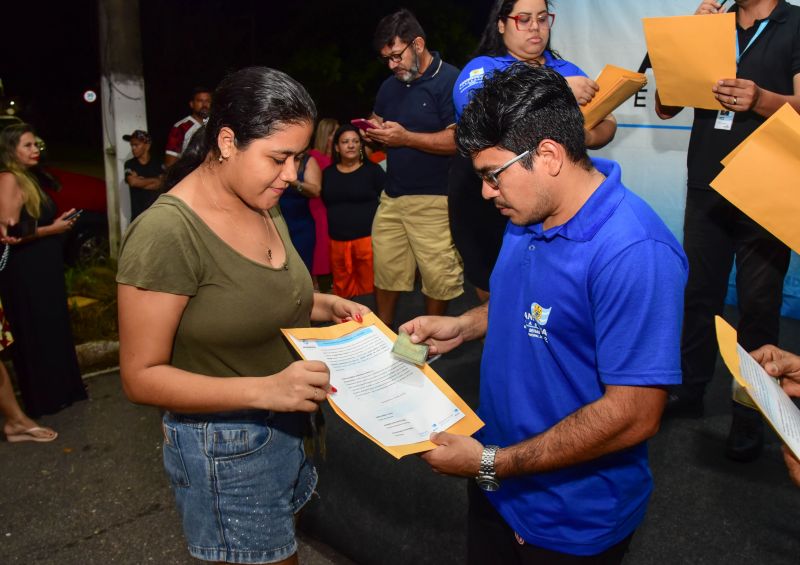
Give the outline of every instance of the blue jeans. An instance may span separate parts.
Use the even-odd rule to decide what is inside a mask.
[[[165,468],[171,482],[191,555],[202,560],[238,563],[268,563],[286,559],[296,552],[294,515],[312,496],[317,480],[316,470],[305,458],[302,442],[304,415],[250,411],[246,412],[187,416],[165,413],[163,420],[164,444],[163,454]]]

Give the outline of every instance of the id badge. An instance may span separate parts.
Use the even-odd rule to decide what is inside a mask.
[[[731,130],[732,128],[735,113],[731,111],[722,110],[718,112],[714,128],[720,130]]]

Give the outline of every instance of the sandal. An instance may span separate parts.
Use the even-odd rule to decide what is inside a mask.
[[[10,434],[6,433],[6,438],[9,443],[24,442],[28,441],[39,442],[49,442],[54,440],[58,437],[58,433],[51,429],[37,426],[18,432]]]

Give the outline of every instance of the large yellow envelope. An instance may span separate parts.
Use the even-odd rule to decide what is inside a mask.
[[[318,328],[305,328],[285,329],[281,330],[289,342],[302,358],[302,354],[288,336],[292,336],[298,339],[335,339],[348,334],[364,326],[374,325],[394,342],[397,338],[396,334],[386,327],[374,313],[364,316],[363,324],[348,322],[331,326]],[[485,425],[475,413],[451,387],[426,363],[420,370],[462,411],[464,417],[445,431],[449,433],[470,436]],[[359,432],[398,459],[406,455],[428,451],[437,447],[432,442],[427,441],[396,446],[387,446],[379,442],[347,416],[336,404],[334,399],[329,395],[328,400],[333,410],[347,423]]]
[[[735,13],[724,14],[644,18],[643,23],[647,46],[656,81],[656,85],[662,104],[669,106],[682,106],[717,110],[724,109],[715,98],[711,89],[718,80],[737,78]]]
[[[710,183],[712,187],[733,204],[795,251],[800,253],[800,189],[797,184],[800,177],[800,116],[789,104],[785,104],[722,161],[726,168]]]
[[[580,107],[585,119],[585,129],[591,129],[639,90],[648,82],[645,75],[611,65],[606,65],[596,80],[599,90],[593,99],[587,104]]]
[[[796,124],[800,126],[800,116],[795,112],[791,106],[787,103],[769,117],[756,131],[762,130],[767,131],[773,126],[768,126],[773,120],[780,119],[790,123]],[[729,153],[721,162],[726,167],[738,153],[744,147],[748,144],[750,140],[754,138],[756,132],[754,132],[744,140]]]

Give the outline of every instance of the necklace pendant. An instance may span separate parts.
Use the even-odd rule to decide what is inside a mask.
[[[267,258],[270,263],[272,262],[272,251],[269,247],[267,250]]]

